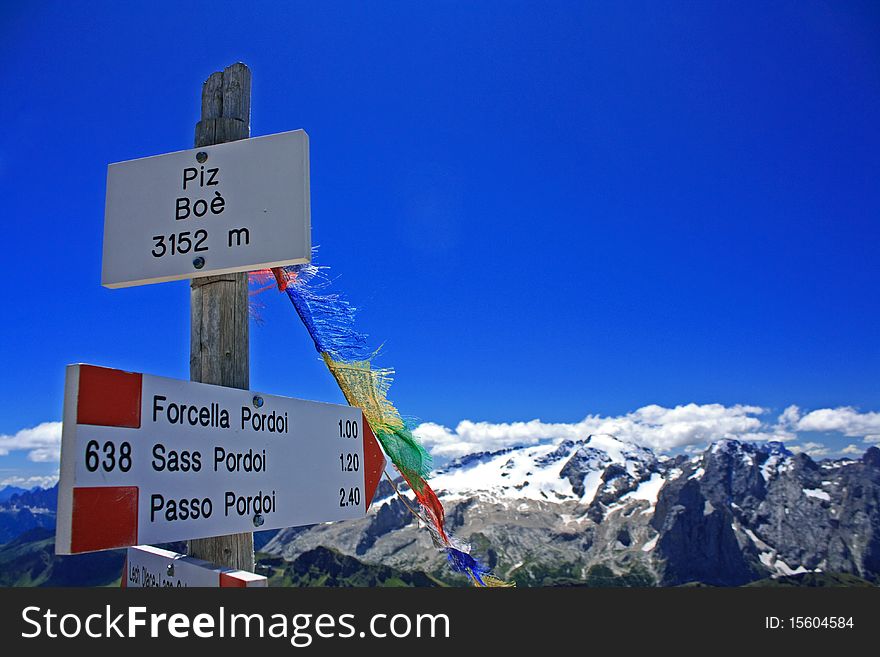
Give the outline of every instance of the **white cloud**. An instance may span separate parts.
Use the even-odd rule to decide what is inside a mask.
[[[44,422],[34,427],[23,429],[12,435],[0,434],[0,456],[5,456],[14,451],[28,451],[27,458],[34,462],[57,462],[60,458],[60,451],[62,422]]]
[[[582,439],[591,434],[611,434],[625,441],[647,446],[662,451],[694,445],[704,445],[723,438],[736,438],[744,440],[788,440],[794,437],[790,433],[766,427],[757,416],[765,413],[764,409],[758,406],[709,404],[700,405],[692,403],[671,408],[654,405],[648,405],[626,415],[607,417],[592,415],[577,423],[545,423],[538,419],[525,422],[497,423],[462,421],[453,430],[434,423],[426,423],[419,426],[414,432],[437,457],[454,457],[478,451],[489,451],[517,445],[526,445],[565,439]]]
[[[582,423],[567,424],[561,423],[556,424],[544,423],[537,419],[528,422],[498,423],[460,421],[455,430],[433,423],[422,423],[413,432],[436,457],[454,457],[480,451],[492,451],[515,445],[530,445],[557,439],[584,437]]]
[[[38,486],[42,488],[49,488],[55,485],[58,480],[58,475],[33,476],[12,476],[0,481],[0,488],[7,486],[12,486],[29,489]]]
[[[854,455],[859,456],[863,454],[863,449],[858,446],[854,444],[851,444],[840,450],[840,453],[846,455]]]
[[[796,426],[800,418],[800,408],[796,405],[789,405],[778,418],[778,427],[786,429],[794,429]]]
[[[821,443],[815,442],[807,442],[802,444],[789,446],[790,450],[795,453],[806,453],[813,458],[821,458],[830,454],[832,450],[831,450]]]
[[[864,437],[880,434],[880,412],[868,412],[862,413],[851,407],[839,407],[834,409],[827,408],[812,411],[800,418],[795,425],[796,431],[831,432],[838,432],[849,437]]]
[[[548,423],[537,419],[526,422],[496,423],[463,420],[453,429],[434,423],[423,423],[414,432],[437,457],[455,457],[479,451],[491,451],[508,447],[569,439],[583,439],[592,434],[612,434],[625,441],[650,447],[659,452],[682,448],[687,452],[696,451],[717,440],[731,438],[746,441],[796,441],[801,432],[841,434],[848,437],[863,437],[864,442],[880,444],[880,412],[860,412],[851,407],[829,408],[806,412],[794,404],[784,409],[774,424],[761,420],[767,411],[759,406],[690,403],[671,408],[651,404],[621,416],[587,416],[583,421],[572,423]],[[836,453],[836,449],[817,442],[807,442],[793,447],[794,451],[804,451],[817,458]]]

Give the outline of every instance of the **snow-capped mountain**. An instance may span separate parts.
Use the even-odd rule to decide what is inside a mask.
[[[809,456],[792,454],[782,443],[749,444],[732,440],[720,441],[694,457],[658,457],[650,450],[603,435],[549,445],[529,446],[466,456],[435,472],[430,482],[447,509],[447,526],[502,576],[527,584],[677,584],[694,581],[730,586],[770,576],[815,571],[849,573],[871,580],[880,580],[880,449],[871,447],[860,460],[814,462]],[[333,547],[366,561],[446,575],[442,555],[432,548],[429,537],[387,484],[382,484],[369,514],[362,520],[281,531],[263,550],[290,559],[318,546]]]
[[[607,492],[601,475],[610,467],[632,483],[640,482],[657,472],[658,461],[650,450],[621,442],[612,436],[592,436],[586,441],[565,441],[560,444],[528,447],[469,455],[436,472],[431,480],[433,488],[445,499],[451,501],[476,497],[489,500],[514,499],[530,499],[538,501],[574,501],[589,505],[598,494]]]

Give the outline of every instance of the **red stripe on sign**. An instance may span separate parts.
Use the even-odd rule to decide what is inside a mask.
[[[140,428],[141,422],[142,374],[88,365],[80,365],[79,384],[77,408],[77,424]]]
[[[365,510],[369,509],[377,487],[381,479],[386,463],[385,457],[379,444],[364,414],[362,413],[364,465]]]
[[[127,588],[128,571],[128,567],[127,556],[124,560],[122,573],[120,585],[121,588]]]
[[[87,552],[134,545],[138,543],[138,487],[73,487],[73,494],[71,540],[71,553]]]
[[[237,587],[246,588],[248,583],[244,580],[233,575],[220,572],[220,587]]]

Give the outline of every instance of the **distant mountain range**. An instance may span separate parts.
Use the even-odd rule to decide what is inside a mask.
[[[446,507],[448,527],[459,537],[470,542],[476,552],[499,575],[523,585],[679,585],[695,582],[719,586],[737,586],[771,577],[793,577],[809,573],[826,582],[830,574],[853,576],[834,580],[880,582],[880,449],[871,446],[860,459],[813,461],[807,454],[792,454],[782,443],[751,443],[723,440],[692,456],[657,457],[651,450],[622,442],[606,435],[588,439],[469,455],[436,472],[431,482]],[[427,532],[419,529],[412,515],[383,482],[370,514],[365,519],[282,531],[262,549],[269,554],[291,559],[320,546],[328,546],[368,563],[388,565],[404,571],[422,571],[442,581],[455,583]]]
[[[57,507],[57,485],[49,489],[36,488],[29,490],[12,487],[8,487],[0,492],[0,544],[10,541],[29,530],[37,528],[46,528],[54,532]]]
[[[28,489],[25,489],[10,485],[0,488],[0,503],[6,502],[8,500],[14,495],[28,492]]]
[[[387,587],[431,587],[442,586],[442,582],[420,571],[405,571],[381,564],[367,564],[355,558],[330,548],[319,547],[300,554],[292,562],[279,558],[257,553],[258,564],[257,571],[268,577],[270,586]]]
[[[114,550],[83,555],[59,557],[54,554],[54,530],[38,527],[27,531],[5,545],[0,546],[0,586],[105,586],[118,583],[121,574],[124,557],[123,550]]]
[[[437,471],[431,481],[447,510],[447,526],[499,575],[523,586],[650,586],[697,585],[726,586],[847,586],[880,584],[880,449],[871,446],[860,459],[814,461],[806,454],[793,454],[781,443],[716,442],[699,454],[669,458],[607,436],[594,436],[587,439],[468,455]],[[271,586],[429,586],[465,584],[464,579],[450,573],[443,556],[386,481],[381,484],[369,514],[361,519],[256,534],[260,572],[270,577]],[[101,585],[118,581],[122,557],[119,551],[72,557],[54,557],[53,542],[57,488],[17,492],[0,505],[0,566],[0,585]]]

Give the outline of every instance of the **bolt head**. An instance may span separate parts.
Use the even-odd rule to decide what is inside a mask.
[[[259,408],[263,406],[264,402],[263,398],[259,395],[255,395],[253,398],[253,403],[254,407]]]
[[[205,265],[205,261],[204,257],[198,256],[193,261],[193,266],[197,269],[202,269]]]
[[[175,569],[173,563],[168,565],[166,571],[168,576],[174,576]]]
[[[199,163],[203,163],[208,159],[208,155],[205,151],[200,151],[196,154],[196,158]]]
[[[264,519],[262,515],[260,514],[256,514],[253,519],[253,523],[255,527],[259,527],[263,525],[264,523]]]

